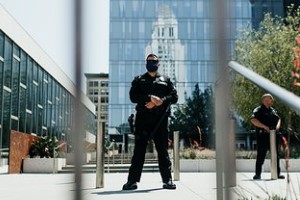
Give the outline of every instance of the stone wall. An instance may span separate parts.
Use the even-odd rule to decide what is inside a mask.
[[[28,134],[12,130],[11,131],[10,136],[9,163],[9,167],[8,172],[11,173],[21,173],[22,171],[22,160],[26,157],[27,157],[29,153],[29,149],[33,141],[37,140],[38,138],[39,137]]]

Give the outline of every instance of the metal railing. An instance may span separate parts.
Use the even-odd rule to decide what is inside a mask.
[[[277,98],[286,105],[299,114],[300,114],[300,97],[289,91],[281,87],[267,79],[249,69],[234,61],[230,61],[228,65],[229,67],[243,76],[258,86],[269,92],[274,96]]]

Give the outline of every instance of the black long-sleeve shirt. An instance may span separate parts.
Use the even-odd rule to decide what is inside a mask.
[[[148,73],[143,74],[143,75],[135,77],[135,78],[132,82],[131,88],[130,91],[130,98],[133,103],[137,103],[136,108],[137,112],[141,111],[148,112],[146,111],[153,112],[164,112],[167,108],[169,104],[173,104],[177,102],[178,101],[178,97],[177,92],[171,81],[169,77],[161,75],[158,72],[155,77],[151,77]],[[151,101],[151,95],[153,95],[157,96],[163,100],[163,104],[160,106],[156,107],[152,109],[147,109],[145,106],[146,103]]]

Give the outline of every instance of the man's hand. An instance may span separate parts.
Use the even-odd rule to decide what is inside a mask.
[[[149,103],[148,101],[145,105],[146,108],[151,109],[155,107],[156,106],[151,100]]]
[[[265,129],[263,130],[267,130],[265,131],[269,133],[270,132],[270,128],[267,126],[262,127]]]
[[[157,97],[158,96],[151,95],[151,102],[152,102],[157,106],[161,106],[163,102],[161,98]]]

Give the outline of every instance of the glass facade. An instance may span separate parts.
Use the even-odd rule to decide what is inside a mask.
[[[260,23],[263,19],[265,14],[267,13],[271,13],[272,17],[279,16],[284,17],[286,16],[288,11],[288,7],[292,6],[291,5],[295,6],[293,8],[294,12],[300,5],[300,1],[298,0],[250,0],[251,4],[252,14],[252,27],[256,29],[258,28]]]
[[[214,21],[213,14],[213,5],[214,1],[200,0],[110,0],[110,47],[109,72],[110,76],[109,109],[109,126],[113,128],[127,122],[128,116],[134,112],[134,106],[129,99],[129,88],[134,77],[145,72],[145,59],[147,54],[154,53],[158,55],[161,61],[160,72],[171,77],[179,93],[179,103],[183,103],[186,94],[189,97],[197,82],[202,90],[214,84],[214,79],[216,62],[214,49],[213,26]],[[249,0],[232,0],[226,9],[230,10],[227,29],[230,34],[228,41],[228,46],[233,53],[234,45],[234,41],[237,35],[238,30],[248,25],[251,20],[251,5]]]
[[[258,28],[260,23],[263,19],[265,14],[267,13],[271,13],[273,17],[276,16],[284,16],[284,10],[283,1],[281,0],[257,0],[253,1],[253,0],[249,2],[251,2],[252,16],[252,27],[256,29]]]
[[[0,29],[0,148],[9,148],[9,140],[10,130],[14,130],[39,136],[55,136],[60,140],[64,141],[70,144],[72,131],[73,119],[73,104],[75,100],[71,93],[58,82],[46,71],[29,55],[15,43]],[[94,113],[87,109],[85,111],[85,130],[96,135],[97,128]]]

